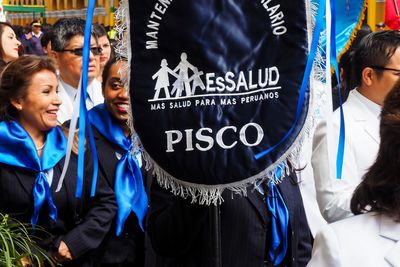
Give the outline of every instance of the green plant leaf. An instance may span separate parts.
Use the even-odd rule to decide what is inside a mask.
[[[22,223],[18,221],[0,213],[0,266],[11,267],[18,266],[22,266],[21,260],[25,257],[29,258],[33,265],[39,267],[44,266],[44,262],[47,262],[51,266],[55,266],[54,262],[43,249],[39,247],[37,243],[38,237],[31,234],[33,227],[28,223]],[[38,233],[48,234],[44,229],[39,226],[35,226],[35,232]]]

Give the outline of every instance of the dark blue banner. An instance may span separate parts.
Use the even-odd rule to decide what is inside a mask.
[[[282,160],[301,131],[307,115],[309,96],[308,90],[300,114],[296,110],[308,53],[306,6],[304,1],[256,0],[134,0],[129,2],[131,49],[132,53],[130,89],[134,126],[147,153],[155,163],[157,175],[180,185],[192,187],[210,185],[220,188],[245,185],[267,176],[265,171],[274,163]],[[298,119],[293,130],[288,138],[263,158],[255,161],[255,155],[279,143],[295,122],[297,114]]]

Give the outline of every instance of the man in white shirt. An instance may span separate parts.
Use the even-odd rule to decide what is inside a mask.
[[[53,26],[52,47],[54,52],[54,56],[59,67],[59,95],[63,102],[58,113],[58,122],[61,124],[71,119],[73,110],[73,103],[78,91],[79,82],[82,72],[82,56],[84,40],[84,36],[85,20],[78,18],[67,18],[58,20]],[[99,70],[99,56],[102,50],[98,46],[96,36],[92,34],[89,65],[88,72],[88,79],[86,105],[88,110],[97,105],[104,102],[101,89],[101,83],[95,79]]]
[[[354,76],[357,80],[357,87],[350,92],[348,100],[343,105],[345,128],[345,140],[342,178],[337,180],[336,165],[336,158],[338,149],[340,122],[340,109],[336,110],[332,116],[332,123],[323,122],[318,125],[314,138],[312,161],[318,203],[322,214],[328,222],[336,221],[352,215],[350,208],[350,200],[355,189],[361,181],[363,176],[375,160],[380,141],[379,133],[380,113],[384,98],[392,88],[400,76],[400,31],[381,31],[372,33],[364,38],[355,52],[353,60],[353,65]]]

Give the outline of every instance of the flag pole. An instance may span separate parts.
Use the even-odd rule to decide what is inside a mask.
[[[217,205],[210,205],[209,208],[209,215],[210,220],[209,221],[210,225],[211,255],[212,255],[211,260],[211,266],[216,267],[222,267],[221,246],[221,222],[220,207],[220,203],[215,204]]]

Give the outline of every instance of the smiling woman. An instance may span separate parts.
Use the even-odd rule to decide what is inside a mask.
[[[0,213],[7,214],[23,223],[31,223],[33,228],[38,225],[44,228],[48,234],[38,234],[39,244],[56,262],[70,264],[62,266],[92,266],[83,264],[91,262],[87,252],[97,247],[109,229],[116,207],[112,190],[105,181],[103,176],[99,175],[97,184],[95,197],[90,198],[89,186],[84,187],[88,189],[78,201],[75,197],[77,156],[72,155],[62,187],[59,192],[55,193],[56,186],[60,178],[66,151],[66,138],[57,123],[57,112],[61,103],[58,93],[58,84],[54,62],[49,58],[43,58],[36,56],[23,56],[8,64],[4,70],[0,82]],[[88,183],[92,173],[92,163],[91,158],[85,156],[84,184]]]
[[[4,76],[1,82],[1,96],[0,114],[3,120],[12,119],[16,121],[25,129],[32,139],[37,149],[42,147],[45,142],[46,137],[45,133],[53,128],[57,126],[57,112],[61,103],[57,94],[58,80],[57,82],[56,71],[53,61],[49,60],[42,60],[38,58],[25,56],[19,60],[16,64],[11,64],[6,67]],[[20,73],[20,67],[24,67],[24,75],[17,77],[13,73]],[[38,154],[41,155],[41,150]]]
[[[128,63],[124,60],[117,60],[113,58],[105,66],[103,74],[103,92],[105,103],[95,107],[88,112],[93,129],[95,141],[99,159],[99,170],[106,178],[109,184],[114,187],[118,210],[114,225],[98,250],[95,257],[96,261],[95,265],[99,267],[114,266],[144,266],[145,247],[143,225],[148,203],[145,185],[151,183],[151,174],[142,168],[142,160],[140,151],[131,151],[136,144],[130,140],[135,139],[135,133],[129,128],[127,124],[130,107],[128,92],[123,80],[120,69],[124,69]]]
[[[58,82],[53,69],[43,69],[33,74],[30,79],[31,80],[22,97],[13,98],[10,102],[18,111],[18,115],[16,119],[21,125],[31,136],[35,144],[40,155],[44,146],[45,140],[44,133],[57,126],[57,112],[61,103],[61,101],[57,94],[57,90]]]

